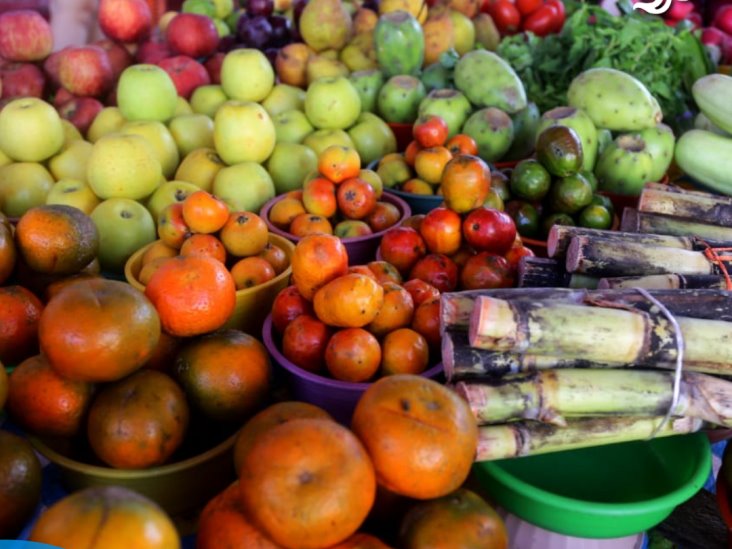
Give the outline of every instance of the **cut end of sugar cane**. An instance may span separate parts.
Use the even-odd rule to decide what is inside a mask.
[[[507,351],[515,349],[517,342],[518,327],[512,307],[508,301],[485,296],[476,298],[471,316],[468,334],[470,345],[474,347],[488,347],[496,351]]]

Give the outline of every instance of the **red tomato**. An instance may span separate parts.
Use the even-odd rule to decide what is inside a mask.
[[[557,11],[557,17],[555,21],[555,26],[552,31],[553,32],[557,33],[561,31],[563,27],[566,17],[565,7],[562,0],[546,0],[545,3],[554,7]]]
[[[521,15],[525,17],[537,10],[543,4],[543,0],[516,0],[516,6]]]
[[[545,36],[555,31],[559,15],[555,7],[547,3],[531,14],[523,21],[522,30],[531,32],[537,36]]]
[[[520,29],[521,15],[516,6],[510,0],[498,0],[489,4],[489,13],[493,19],[497,28],[502,35],[513,34],[517,33]]]
[[[426,117],[417,119],[413,126],[413,137],[423,149],[432,147],[443,146],[447,140],[449,129],[447,124],[442,117],[435,115],[427,115]]]
[[[514,243],[516,236],[516,227],[512,218],[506,213],[493,208],[481,207],[473,210],[466,216],[463,222],[463,232],[466,242],[476,250],[480,252],[490,252],[496,254],[503,255],[510,250]]]

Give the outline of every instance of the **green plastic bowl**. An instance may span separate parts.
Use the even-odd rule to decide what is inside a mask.
[[[711,471],[711,451],[708,439],[702,432],[643,441],[606,445],[583,449],[474,464],[475,478],[497,504],[526,521],[545,529],[569,536],[585,538],[619,538],[643,532],[663,521],[677,506],[690,498],[703,486]]]

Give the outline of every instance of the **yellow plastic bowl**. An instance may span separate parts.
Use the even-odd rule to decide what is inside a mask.
[[[276,295],[289,284],[291,272],[291,266],[268,282],[254,287],[237,291],[235,311],[224,327],[238,329],[250,334],[260,334],[266,317],[269,313]],[[133,286],[142,291],[146,290],[138,279],[142,264],[142,256],[153,243],[134,253],[128,260],[125,266],[124,272],[126,280]],[[294,244],[285,238],[275,234],[269,233],[269,243],[280,247],[285,253],[289,263],[295,248]]]

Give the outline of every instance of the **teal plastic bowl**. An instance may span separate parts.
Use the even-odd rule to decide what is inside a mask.
[[[408,204],[411,210],[412,215],[421,214],[425,214],[438,207],[443,203],[444,199],[442,195],[423,195],[412,193],[390,188],[388,192],[398,197]]]
[[[584,538],[617,538],[638,534],[662,522],[677,506],[690,498],[703,487],[710,474],[712,461],[710,445],[705,433],[696,433],[643,441],[606,445],[576,450],[488,462],[475,463],[473,470],[476,479],[498,505],[524,520],[542,528],[569,536]]]

